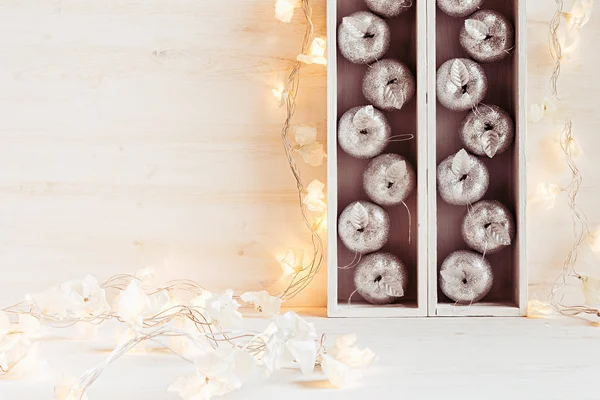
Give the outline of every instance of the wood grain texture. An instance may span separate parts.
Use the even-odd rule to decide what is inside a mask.
[[[287,248],[310,245],[297,205],[294,181],[286,162],[279,136],[285,112],[277,108],[270,92],[279,72],[289,71],[300,48],[305,21],[299,9],[290,25],[275,20],[273,0],[240,0],[221,2],[202,0],[33,0],[25,2],[8,0],[0,2],[0,87],[0,140],[0,193],[2,197],[0,233],[0,267],[4,275],[11,273],[10,284],[3,292],[4,301],[53,283],[91,273],[104,277],[154,264],[168,277],[190,277],[215,290],[276,288],[281,272],[279,261]],[[317,125],[321,142],[325,140],[325,69],[321,66],[304,67],[295,122]],[[324,275],[296,301],[325,305]],[[312,1],[317,35],[325,35],[325,1]],[[325,182],[325,169],[301,166],[308,182],[315,176]]]
[[[93,273],[102,277],[151,264],[158,265],[171,276],[197,278],[216,290],[227,287],[255,289],[271,286],[280,276],[278,259],[287,248],[308,241],[296,205],[293,178],[287,169],[278,134],[285,114],[273,105],[270,90],[278,73],[291,68],[303,34],[303,19],[298,11],[290,25],[273,19],[273,0],[1,0],[0,5],[0,106],[3,112],[0,121],[0,263],[2,299],[10,300],[60,281]],[[575,112],[575,133],[585,153],[579,162],[584,178],[580,201],[593,226],[600,224],[598,161],[600,115],[597,111],[598,63],[595,38],[600,32],[599,13],[583,29],[580,49],[565,60],[560,88]],[[551,212],[531,201],[528,217],[529,282],[533,297],[544,300],[569,248],[571,225],[564,196]],[[528,96],[532,103],[549,96],[550,58],[547,43],[547,24],[555,10],[553,0],[528,1]],[[549,121],[528,127],[528,174],[530,198],[539,182],[567,183],[570,175],[557,151],[557,130]],[[326,140],[326,72],[321,66],[307,66],[303,71],[295,123],[316,124],[321,142]],[[297,304],[324,305],[327,299],[324,274],[298,299]],[[583,246],[579,261],[579,273],[598,274],[598,257]],[[325,35],[325,0],[313,0],[315,26],[319,35]],[[325,168],[302,168],[307,181],[315,175],[325,182]],[[575,301],[580,301],[575,281],[570,289]]]
[[[308,318],[318,332],[327,334],[327,344],[332,346],[337,335],[350,332],[357,333],[359,346],[369,347],[379,358],[364,378],[343,389],[332,389],[319,369],[309,375],[302,375],[298,369],[286,368],[273,375],[270,380],[258,379],[244,385],[241,390],[224,398],[235,400],[249,399],[330,400],[379,399],[389,397],[391,393],[401,393],[403,398],[428,400],[439,399],[481,400],[504,400],[510,398],[540,400],[557,399],[597,400],[597,392],[581,381],[593,382],[598,374],[600,328],[570,319],[535,320],[520,318],[394,319],[376,320]],[[154,352],[142,355],[129,355],[110,365],[90,390],[89,398],[119,400],[178,400],[176,393],[166,393],[166,388],[179,376],[192,374],[193,368],[178,358],[164,353]],[[53,369],[77,376],[106,357],[106,350],[115,346],[109,327],[96,342],[51,340],[43,346],[43,356],[49,360]],[[55,379],[43,380],[0,380],[0,390],[6,399],[51,399]],[[248,319],[248,329],[263,330],[267,322],[260,319]]]

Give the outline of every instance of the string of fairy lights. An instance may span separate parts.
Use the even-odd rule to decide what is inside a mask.
[[[545,204],[548,209],[554,208],[558,196],[565,192],[567,199],[567,203],[572,221],[573,237],[572,245],[565,258],[560,275],[556,278],[549,295],[547,304],[534,300],[530,302],[529,315],[549,313],[552,309],[562,314],[572,316],[583,314],[594,315],[600,317],[600,311],[595,303],[600,297],[600,281],[596,278],[579,274],[576,269],[580,247],[588,241],[593,251],[600,252],[600,234],[590,230],[587,215],[578,203],[583,178],[576,161],[582,152],[574,136],[572,113],[568,112],[557,112],[559,108],[567,108],[559,93],[559,79],[567,56],[576,50],[581,40],[581,30],[590,20],[593,7],[593,0],[575,0],[570,11],[564,12],[564,0],[555,0],[556,10],[549,27],[549,45],[554,64],[550,80],[550,90],[552,98],[531,106],[530,121],[535,123],[549,117],[553,118],[556,124],[562,125],[560,137],[560,149],[571,174],[570,182],[565,186],[554,183],[539,183],[536,198]],[[579,280],[586,304],[572,304],[564,300],[566,286],[575,279]]]

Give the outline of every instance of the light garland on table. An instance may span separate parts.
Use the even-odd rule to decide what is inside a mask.
[[[572,174],[571,182],[565,187],[550,183],[543,183],[538,186],[537,198],[549,208],[553,208],[559,194],[565,191],[573,223],[574,241],[571,249],[565,259],[560,276],[556,279],[548,299],[549,305],[559,313],[572,316],[583,314],[594,315],[600,317],[600,280],[577,273],[575,268],[580,246],[588,240],[593,250],[600,249],[598,242],[599,234],[589,230],[587,216],[577,203],[577,199],[583,179],[575,161],[580,156],[581,151],[573,134],[573,122],[571,113],[559,109],[562,104],[558,89],[558,83],[565,55],[572,53],[579,44],[581,28],[590,20],[594,0],[576,0],[570,12],[563,12],[564,0],[556,0],[557,10],[550,24],[549,37],[551,53],[555,63],[550,82],[552,100],[545,99],[542,103],[532,105],[530,115],[531,122],[538,122],[544,118],[551,116],[554,122],[564,125],[560,136],[560,146],[566,162]],[[565,304],[563,300],[563,290],[569,278],[579,278],[586,305],[577,305]],[[548,306],[541,302],[532,299],[529,305],[529,315],[548,314]]]
[[[184,399],[200,400],[220,396],[238,389],[260,370],[266,375],[295,362],[303,373],[309,373],[319,365],[333,386],[340,387],[356,381],[376,358],[369,349],[357,349],[355,335],[340,336],[333,347],[326,349],[324,336],[318,337],[313,325],[305,321],[293,312],[279,314],[282,302],[291,299],[308,286],[323,265],[323,244],[319,232],[326,229],[327,213],[323,183],[315,180],[305,187],[294,157],[296,153],[310,166],[320,166],[326,154],[318,141],[316,128],[304,125],[292,126],[299,86],[300,69],[303,63],[326,65],[326,39],[313,37],[313,25],[309,0],[276,0],[275,17],[289,24],[297,7],[302,9],[307,25],[301,51],[290,73],[280,77],[273,94],[280,107],[286,106],[287,115],[281,133],[285,153],[296,182],[302,218],[311,235],[312,253],[308,258],[302,248],[291,248],[281,261],[284,277],[291,277],[287,288],[275,297],[265,291],[244,293],[237,298],[230,289],[221,294],[209,292],[196,282],[185,279],[157,285],[154,269],[146,268],[132,275],[117,275],[100,284],[96,278],[88,276],[82,280],[66,282],[40,293],[26,296],[23,302],[0,310],[0,377],[22,375],[43,367],[36,357],[41,325],[57,328],[75,326],[98,327],[109,321],[118,322],[117,346],[104,361],[88,371],[78,379],[63,378],[55,385],[55,398],[59,400],[88,400],[87,391],[109,365],[136,347],[148,346],[152,343],[195,365],[196,374],[178,379],[167,390],[176,392]],[[263,315],[275,317],[264,331],[255,332],[244,330],[239,301],[252,306]],[[294,133],[295,145],[288,139],[291,128]]]

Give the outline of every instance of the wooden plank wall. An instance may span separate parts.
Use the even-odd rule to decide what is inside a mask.
[[[296,206],[293,179],[287,168],[278,133],[285,114],[273,104],[271,90],[278,73],[291,68],[303,33],[302,16],[298,10],[291,25],[273,19],[273,0],[0,0],[0,247],[1,297],[9,300],[61,280],[80,277],[90,272],[103,277],[153,264],[172,277],[191,277],[216,290],[228,287],[254,289],[274,286],[281,275],[278,260],[288,247],[308,242]],[[596,65],[600,60],[594,46],[600,27],[597,13],[584,29],[581,51],[565,64],[563,86],[576,108],[576,131],[585,153],[580,165],[585,178],[581,199],[593,225],[600,222],[598,160],[594,152],[600,149],[596,88],[600,88]],[[564,197],[551,212],[533,206],[529,211],[528,239],[532,294],[543,300],[558,270],[568,246],[569,221]],[[529,100],[540,101],[549,93],[547,81],[551,68],[545,27],[554,10],[553,0],[529,2]],[[565,184],[569,172],[557,161],[550,123],[530,126],[528,171],[531,195],[539,181],[557,180]],[[304,68],[295,123],[316,124],[322,141],[326,133],[326,73],[321,65]],[[325,273],[294,304],[325,306]],[[320,36],[325,34],[325,0],[313,0],[315,25]],[[600,276],[597,257],[585,249],[581,260]],[[302,167],[305,177],[325,179],[325,168]]]

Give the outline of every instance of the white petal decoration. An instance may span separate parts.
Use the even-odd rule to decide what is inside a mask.
[[[373,105],[368,105],[358,110],[354,116],[352,122],[354,126],[358,129],[368,129],[374,127],[376,124],[374,109]]]
[[[208,291],[203,291],[201,295],[191,300],[192,305],[205,309],[203,313],[214,323],[224,329],[237,329],[242,327],[243,321],[241,313],[238,310],[240,306],[234,298],[233,300],[233,290],[227,290],[221,294],[212,293]]]
[[[496,131],[491,130],[485,132],[482,136],[482,142],[484,149],[485,154],[490,158],[493,158],[496,154],[498,149],[499,143],[499,137]]]
[[[311,144],[317,142],[317,128],[313,126],[303,125],[297,125],[293,127],[295,141],[302,146]]]
[[[407,174],[407,168],[406,161],[402,160],[394,163],[386,171],[386,178],[388,182],[393,183],[397,183],[402,181],[406,178]]]
[[[384,99],[388,102],[395,108],[399,110],[401,109],[405,101],[405,96],[403,91],[399,84],[392,83],[394,84],[389,84],[385,87],[384,92]]]
[[[470,156],[465,149],[462,149],[454,156],[451,168],[453,173],[458,177],[461,177],[468,174],[470,171],[472,166],[472,162]]]
[[[329,349],[328,353],[332,355],[337,360],[353,368],[365,368],[371,366],[377,359],[374,353],[368,348],[360,349],[353,345],[357,342],[357,338],[356,334],[346,334],[337,337],[336,340],[335,346]]]
[[[360,203],[357,203],[353,206],[350,221],[354,228],[359,231],[364,229],[368,226],[369,222],[369,216],[368,212],[364,206]]]
[[[361,369],[354,369],[327,354],[323,356],[321,363],[321,367],[325,375],[333,386],[337,388],[341,388],[351,384],[363,377],[364,373]]]
[[[503,245],[507,246],[511,244],[510,236],[508,231],[504,225],[497,223],[491,223],[486,229],[486,234],[489,239],[494,243],[499,245]]]
[[[466,85],[467,85],[470,79],[469,73],[467,68],[463,62],[459,59],[456,59],[452,64],[450,74],[450,79],[451,83],[455,85],[456,87],[461,88]]]
[[[282,303],[281,298],[274,296],[269,295],[269,293],[264,290],[257,292],[247,292],[241,295],[241,298],[244,302],[249,303],[254,305],[256,310],[270,316],[278,314]]]
[[[120,293],[116,305],[116,311],[120,318],[134,330],[138,330],[142,328],[143,324],[144,316],[147,313],[151,306],[149,298],[140,286],[137,280],[132,280],[125,290]]]
[[[478,40],[484,40],[488,37],[489,33],[489,29],[487,25],[483,22],[478,20],[472,19],[466,19],[465,22],[465,28],[467,32],[473,39]]]
[[[447,283],[453,285],[458,286],[463,284],[463,281],[466,277],[464,272],[456,269],[447,269],[440,272],[440,273],[444,279]]]
[[[584,295],[586,305],[593,307],[600,307],[600,280],[589,276],[583,276],[579,279],[581,279],[582,291]]]
[[[311,340],[297,340],[291,339],[286,342],[286,347],[293,356],[295,361],[299,364],[301,371],[305,374],[313,373],[317,355],[317,344]]]
[[[316,212],[324,212],[327,208],[327,204],[323,200],[325,197],[323,190],[325,186],[323,183],[315,179],[305,189],[306,193],[303,198],[303,203],[307,206],[308,210]]]
[[[324,159],[326,155],[323,144],[317,142],[301,146],[297,151],[298,153],[308,165],[315,167],[322,165]]]
[[[528,116],[529,122],[533,123],[537,123],[541,121],[544,117],[544,113],[542,107],[538,104],[532,104],[529,111]]]
[[[370,23],[365,20],[353,17],[343,17],[342,23],[351,35],[356,38],[364,38],[368,32],[370,27]]]

